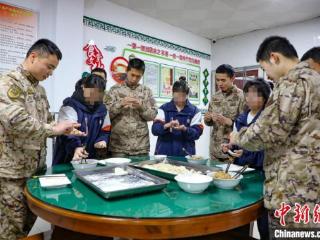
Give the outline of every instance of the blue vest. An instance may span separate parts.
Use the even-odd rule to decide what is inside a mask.
[[[243,154],[240,158],[236,158],[234,163],[239,165],[243,165],[247,164],[251,167],[261,170],[263,169],[264,151],[248,151],[244,149],[243,150]],[[247,119],[249,112],[249,111],[244,112],[238,116],[238,117],[235,121],[235,125],[238,131],[242,128],[250,126],[252,123],[256,122],[262,111],[261,109],[256,115],[250,124],[247,124]]]
[[[186,104],[183,110],[179,112],[174,103],[172,99],[169,103],[163,104],[160,108],[165,112],[165,124],[173,120],[179,120],[180,125],[184,124],[187,128],[186,132],[181,131],[172,129],[172,133],[169,129],[164,130],[164,123],[156,120],[155,121],[152,126],[152,131],[153,135],[158,136],[157,142],[155,150],[155,154],[164,154],[170,156],[186,156],[185,152],[181,151],[183,147],[191,154],[195,154],[195,140],[199,139],[203,131],[203,129],[198,125],[190,126],[191,122],[193,118],[199,111],[197,107],[193,105],[187,100]]]
[[[81,125],[79,130],[86,133],[86,127],[85,118],[87,118],[88,124],[88,136],[83,137],[69,136],[63,135],[57,137],[54,150],[53,165],[61,163],[67,163],[71,161],[76,147],[86,146],[86,150],[89,154],[89,158],[95,158],[96,150],[95,152],[94,144],[99,141],[104,140],[108,143],[109,138],[109,134],[102,133],[101,129],[108,111],[103,103],[96,107],[93,111],[83,104],[75,99],[71,97],[72,98],[66,98],[63,102],[63,106],[69,106],[73,108],[77,113],[78,121]]]

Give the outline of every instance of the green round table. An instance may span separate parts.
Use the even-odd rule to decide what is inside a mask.
[[[248,224],[253,221],[261,214],[263,207],[263,174],[257,171],[246,173],[239,186],[231,190],[225,190],[210,186],[203,194],[192,194],[182,191],[173,180],[164,190],[141,195],[137,195],[124,198],[106,200],[78,179],[72,172],[73,168],[70,164],[61,164],[47,170],[46,174],[66,173],[72,183],[72,187],[46,190],[41,188],[38,179],[30,179],[25,189],[25,193],[29,207],[36,215],[57,226],[78,232],[101,236],[114,236],[139,239],[163,239],[201,236],[224,231]],[[133,158],[133,162],[146,160],[150,157]],[[185,161],[185,158],[170,158],[172,159]]]

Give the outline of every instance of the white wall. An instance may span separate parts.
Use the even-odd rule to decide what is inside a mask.
[[[7,3],[26,8],[39,12],[39,30],[38,34],[39,38],[48,38],[57,43],[63,54],[63,58],[53,76],[46,80],[43,84],[46,89],[48,97],[51,107],[51,111],[57,111],[61,105],[64,98],[72,94],[76,80],[80,78],[82,71],[82,62],[84,59],[82,50],[83,44],[83,30],[82,19],[83,15],[91,17],[126,28],[136,31],[183,46],[207,53],[211,54],[211,41],[170,25],[140,14],[112,3],[105,0],[27,0],[6,0]],[[198,154],[209,156],[209,128],[205,128],[203,136],[197,141],[196,146]],[[51,142],[49,142],[48,157],[47,162],[50,166],[52,153]],[[151,134],[151,153],[153,153],[156,140]]]
[[[120,6],[108,1],[104,0],[85,0],[85,15],[91,17],[125,28],[149,35],[154,37],[172,42],[176,44],[210,54],[211,50],[211,41],[202,37],[196,35],[181,29],[147,16],[138,13],[129,9]]]
[[[280,35],[288,38],[290,42],[294,45],[300,58],[308,49],[314,46],[320,46],[320,17],[315,19],[303,22],[270,29],[256,31],[245,34],[219,40],[213,45],[213,51],[214,53],[213,58],[214,68],[224,63],[228,63],[235,67],[241,67],[245,66],[256,65],[257,63],[255,59],[258,48],[262,41],[267,37],[273,35]]]
[[[211,54],[211,41],[207,39],[200,37],[178,28],[152,18],[146,16],[104,0],[86,0],[84,14],[87,16],[122,27],[168,41],[186,47],[206,53]],[[209,139],[210,129],[206,126],[204,132],[199,141],[196,141],[196,148],[197,154],[200,154],[204,156],[209,156]],[[151,141],[151,149],[150,153],[153,154],[157,138],[153,136],[150,131]]]

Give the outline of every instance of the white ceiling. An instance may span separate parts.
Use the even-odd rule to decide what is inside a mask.
[[[114,3],[159,20],[201,36],[214,40],[245,33],[255,30],[269,28],[302,21],[314,18],[320,16],[320,0],[107,0]]]

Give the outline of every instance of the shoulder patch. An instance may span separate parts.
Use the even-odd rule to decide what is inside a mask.
[[[9,89],[7,93],[8,97],[12,100],[14,100],[20,97],[20,96],[22,92],[21,88],[17,87],[19,86],[13,85],[9,88]]]

